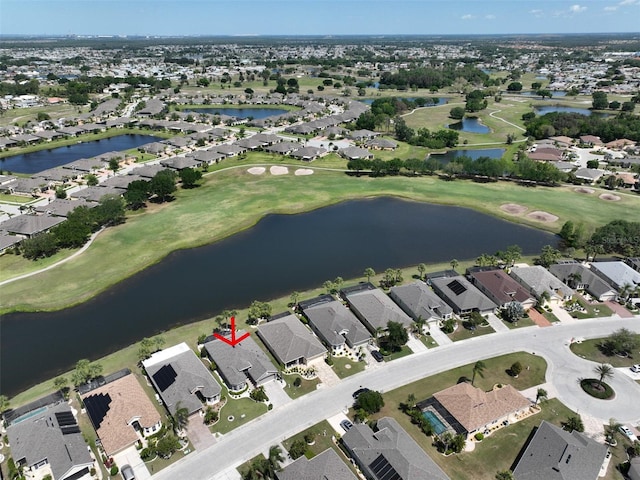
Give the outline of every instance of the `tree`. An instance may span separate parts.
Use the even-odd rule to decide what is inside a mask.
[[[56,238],[52,233],[46,232],[32,236],[31,238],[25,239],[20,242],[20,247],[24,257],[31,260],[36,260],[39,258],[45,258],[54,254],[58,249]]]
[[[270,446],[268,457],[268,461],[271,468],[271,476],[276,471],[280,470],[280,463],[284,462],[285,459],[282,453],[282,449],[278,445]]]
[[[507,91],[517,91],[517,92],[521,91],[523,87],[522,83],[518,82],[511,82],[507,87]]]
[[[182,188],[193,188],[196,184],[196,182],[202,178],[202,172],[199,170],[195,170],[188,167],[183,169],[179,173],[179,177],[182,183]]]
[[[455,271],[459,264],[458,260],[456,259],[452,259],[450,262],[451,268]]]
[[[578,432],[584,432],[584,425],[582,421],[580,415],[576,416],[569,416],[564,422],[560,422],[563,429],[569,432],[577,431]]]
[[[589,169],[597,169],[599,166],[599,160],[595,159],[591,159],[593,160],[588,160],[586,163],[586,167]]]
[[[62,186],[57,186],[55,190],[55,194],[56,198],[60,199],[64,199],[67,198],[67,193],[64,187]]]
[[[205,411],[204,419],[203,420],[205,424],[209,425],[217,421],[219,417],[218,412],[213,409],[212,407],[208,406]]]
[[[507,267],[511,267],[521,258],[522,254],[522,250],[520,246],[516,245],[509,245],[504,252],[500,251],[495,255],[499,258],[505,263]]]
[[[379,392],[373,390],[369,390],[360,394],[357,398],[355,404],[355,408],[364,410],[368,414],[378,413],[384,405],[384,400],[382,396]]]
[[[176,405],[177,408],[172,418],[175,431],[176,430],[182,430],[186,429],[189,423],[189,411],[186,407],[182,407],[180,401]]]
[[[67,398],[68,394],[68,380],[65,376],[61,376],[54,379],[54,388],[62,393],[65,398]]]
[[[424,279],[424,276],[426,272],[426,266],[424,263],[420,263],[417,267],[419,273],[419,277],[421,280]]]
[[[305,454],[307,447],[304,441],[300,439],[293,441],[289,450],[289,454],[291,458],[295,460],[301,457]]]
[[[615,418],[611,418],[608,424],[604,426],[605,442],[611,445],[616,445],[617,441],[616,441],[620,431],[621,423],[617,422]]]
[[[157,173],[151,180],[149,186],[149,192],[156,197],[160,203],[165,202],[177,189],[176,184],[176,174],[172,171],[168,170],[164,170]]]
[[[118,158],[110,158],[108,164],[108,168],[115,174],[119,168],[120,167]]]
[[[482,378],[484,378],[484,372],[486,369],[486,365],[483,361],[479,360],[474,365],[472,372],[472,381],[471,383],[473,387],[474,385],[476,375],[478,375]]]
[[[371,277],[376,275],[374,268],[368,267],[364,270],[363,275],[367,278],[367,282],[369,282]]]
[[[544,267],[548,268],[558,260],[561,256],[561,252],[553,247],[549,245],[543,246],[539,257],[534,260],[535,263]]]
[[[535,405],[538,405],[538,403],[547,399],[548,398],[548,394],[546,390],[542,388],[538,388],[536,394]]]
[[[518,375],[522,372],[522,368],[523,368],[520,362],[516,361],[511,366],[509,370],[510,375],[514,377],[518,377]]]
[[[495,478],[497,480],[514,480],[514,478],[513,474],[510,470],[506,470],[504,471],[500,471],[496,473]]]
[[[602,363],[594,368],[594,372],[599,376],[598,382],[602,388],[605,377],[607,379],[613,377],[614,373],[614,369],[611,365]]]
[[[126,191],[123,196],[125,200],[127,207],[133,210],[137,210],[144,206],[149,196],[150,188],[150,182],[143,180],[135,180],[129,184]]]
[[[291,293],[290,298],[290,302],[291,304],[294,308],[297,307],[300,295],[300,293],[296,291],[295,291]]]
[[[99,184],[98,179],[96,175],[94,174],[87,174],[85,177],[85,179],[87,183],[88,186],[95,186]]]
[[[125,219],[125,203],[120,195],[112,194],[107,194],[102,197],[99,203],[99,205],[91,210],[96,226],[102,226],[117,225],[123,223]]]
[[[524,309],[521,303],[517,301],[511,301],[513,302],[508,302],[505,306],[503,310],[503,315],[508,322],[516,323],[520,318],[524,316]]]
[[[405,345],[408,341],[408,334],[406,330],[402,324],[398,322],[389,321],[387,324],[387,335],[384,343],[386,348],[391,351],[399,351],[403,345]]]
[[[454,107],[450,110],[449,117],[455,120],[460,120],[464,118],[465,114],[465,109],[464,107],[456,106],[458,107]]]
[[[266,302],[263,302],[255,300],[250,306],[248,312],[248,317],[249,323],[255,324],[261,319],[266,319],[270,317],[272,312],[272,308],[270,304]]]
[[[167,434],[158,441],[156,445],[156,451],[159,456],[163,458],[168,458],[176,451],[180,448],[180,443],[178,439],[175,435],[171,434]]]
[[[9,408],[10,402],[7,396],[5,395],[0,395],[0,416]]]
[[[604,110],[608,108],[609,104],[606,92],[597,91],[592,93],[592,108],[595,110]]]
[[[101,364],[97,363],[92,363],[86,359],[82,359],[77,362],[74,372],[72,373],[71,380],[76,387],[88,382],[101,375],[103,368]]]

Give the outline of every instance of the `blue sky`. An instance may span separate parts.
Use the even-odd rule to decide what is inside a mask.
[[[465,0],[167,0],[0,0],[0,34],[176,35],[336,35],[359,34],[478,34],[632,32],[640,31],[640,0]]]

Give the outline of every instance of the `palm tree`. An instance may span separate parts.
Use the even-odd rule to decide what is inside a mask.
[[[540,295],[539,302],[540,306],[544,307],[547,302],[550,301],[551,297],[551,296],[548,290],[544,290]]]
[[[413,407],[415,403],[416,399],[415,395],[412,393],[408,394],[407,403],[410,407]]]
[[[459,264],[458,260],[454,258],[450,262],[450,264],[454,272]]]
[[[614,371],[613,367],[610,365],[606,364],[602,364],[597,366],[594,370],[599,376],[599,378],[598,382],[602,388],[603,379],[613,377]]]
[[[536,393],[536,397],[535,404],[537,406],[539,402],[547,399],[548,398],[548,394],[546,390],[542,388],[538,388]]]
[[[189,412],[187,408],[181,406],[181,402],[178,402],[176,406],[177,408],[175,413],[172,419],[173,419],[174,429],[179,430],[184,430],[188,426],[189,422]]]
[[[269,451],[268,460],[271,472],[279,471],[280,467],[280,463],[284,462],[285,458],[282,454],[282,449],[277,445],[275,445],[270,447]],[[273,473],[270,474],[273,475]]]
[[[619,429],[621,426],[621,424],[617,422],[615,418],[610,418],[609,424],[605,425],[604,429],[605,437],[605,442],[610,445],[615,446],[617,443],[616,438],[619,433]]]
[[[295,291],[291,293],[290,297],[291,303],[295,310],[296,306],[297,307],[299,299],[300,293],[296,291]]]
[[[420,263],[417,267],[419,274],[420,279],[422,280],[426,271],[426,266],[424,263]]]
[[[484,372],[486,368],[486,364],[483,361],[479,360],[474,365],[472,372],[472,386],[474,386],[476,375],[478,375],[482,378],[484,378]]]
[[[580,432],[584,432],[584,425],[580,417],[581,416],[569,416],[567,420],[561,423],[563,429],[569,432],[577,431]]]
[[[368,267],[364,270],[363,275],[367,278],[367,282],[370,282],[370,278],[373,276],[375,276],[375,271],[373,268],[369,267]]]

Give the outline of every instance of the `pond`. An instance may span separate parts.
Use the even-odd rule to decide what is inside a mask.
[[[428,103],[424,106],[428,107],[444,105],[448,103],[448,97],[422,97],[428,100],[430,99],[433,100],[433,103]],[[377,98],[368,98],[366,99],[360,99],[359,101],[366,104],[371,105]],[[412,101],[416,99],[416,97],[408,97],[405,99]],[[384,96],[379,98],[385,98]]]
[[[450,163],[455,158],[463,156],[469,157],[473,160],[476,160],[481,157],[500,158],[504,155],[505,149],[494,148],[492,149],[464,150],[451,150],[444,153],[433,153],[429,156],[438,160],[443,165]]]
[[[379,271],[421,263],[447,262],[453,258],[474,258],[483,253],[493,253],[515,243],[527,254],[538,253],[543,245],[558,243],[554,235],[499,219],[464,208],[411,202],[386,197],[373,199],[349,201],[298,215],[269,215],[249,229],[214,244],[172,253],[159,263],[148,268],[83,304],[56,312],[6,314],[0,318],[0,341],[2,393],[11,396],[34,384],[68,370],[81,358],[96,359],[139,340],[175,326],[213,317],[225,309],[244,308],[256,299],[264,301],[319,286],[327,279],[359,277],[367,266]]]
[[[65,146],[52,149],[48,149],[11,156],[0,159],[0,168],[6,171],[31,174],[70,163],[82,158],[89,158],[113,151],[121,151],[139,147],[146,144],[159,140],[159,138],[151,135],[127,134]]]
[[[560,106],[544,106],[534,107],[534,110],[537,115],[543,115],[549,113],[557,112],[568,113],[577,113],[582,115],[589,116],[593,115],[596,116],[605,117],[610,116],[610,114],[599,112],[593,112],[587,108],[583,108]]]
[[[235,108],[231,106],[225,106],[223,107],[212,107],[193,109],[184,109],[185,112],[191,112],[195,114],[203,113],[215,115],[225,115],[234,117],[240,119],[252,118],[253,119],[260,119],[283,114],[289,111],[285,109],[269,108]]]
[[[536,97],[541,98],[535,91],[524,91],[520,92],[507,92],[508,94],[512,94],[516,93],[522,96],[532,97]],[[558,90],[559,91],[551,91],[553,97],[565,97],[567,94],[567,92]]]
[[[490,133],[490,128],[484,125],[480,122],[479,118],[475,117],[465,117],[459,122],[454,123],[448,125],[448,128],[460,131],[471,133],[478,133],[482,134],[486,133]]]

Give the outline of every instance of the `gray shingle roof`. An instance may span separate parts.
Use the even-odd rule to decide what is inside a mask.
[[[65,199],[56,199],[48,204],[36,207],[36,212],[49,214],[54,216],[65,217],[77,207],[84,206],[91,208],[95,206],[95,204],[91,204],[82,199],[75,200]]]
[[[540,265],[521,267],[512,267],[510,275],[526,287],[538,298],[546,290],[552,297],[570,297],[576,292],[572,289],[552,275],[550,272]]]
[[[336,453],[333,449],[329,448],[311,459],[302,456],[294,462],[275,474],[278,480],[357,480],[357,478]]]
[[[293,315],[288,316],[271,321],[258,327],[258,334],[280,363],[285,365],[303,358],[307,361],[322,356],[326,353],[326,349],[320,342],[298,318]]]
[[[381,457],[396,471],[402,480],[442,480],[450,478],[438,466],[392,417],[384,417],[377,422],[378,431],[374,433],[366,424],[356,424],[342,436],[343,442],[356,458],[356,462],[365,470],[367,478],[378,479],[373,473],[371,465]]]
[[[564,283],[570,283],[573,275],[578,277],[575,285],[579,286],[583,285],[585,290],[591,295],[598,299],[605,295],[611,296],[615,295],[615,289],[592,271],[581,263],[575,262],[550,265],[549,271]]]
[[[151,355],[149,359],[142,362],[146,371],[169,411],[173,414],[180,408],[187,408],[190,414],[202,409],[202,404],[195,393],[199,391],[205,398],[212,398],[220,394],[221,387],[204,365],[186,343],[182,343]]]
[[[341,303],[335,300],[330,300],[314,305],[302,307],[304,312],[313,328],[326,343],[332,347],[342,345],[346,342],[349,346],[358,346],[368,341],[372,337],[367,330],[354,315]]]
[[[233,347],[218,339],[205,343],[204,347],[212,360],[216,363],[218,370],[228,387],[240,386],[244,384],[249,377],[255,385],[259,385],[273,375],[278,371],[266,355],[251,336]],[[237,331],[237,337],[242,336],[246,332],[242,331]]]
[[[630,285],[632,288],[640,284],[640,272],[636,271],[628,265],[621,261],[614,261],[610,262],[595,262],[591,263],[591,269],[606,282],[618,289],[625,285]]]
[[[346,299],[355,313],[372,332],[375,332],[378,327],[386,330],[388,322],[393,321],[401,324],[406,328],[411,325],[412,319],[388,297],[385,293],[378,289],[374,289],[346,295]]]
[[[1,223],[0,224],[0,231],[4,231],[10,233],[20,235],[31,236],[46,231],[65,220],[64,218],[44,215],[17,215]]]
[[[576,431],[570,433],[545,421],[544,420],[538,428],[519,461],[513,473],[516,480],[596,480],[608,448],[601,444]]]
[[[497,306],[466,279],[462,276],[455,276],[430,279],[436,293],[440,296],[457,312],[466,312],[476,310],[481,312],[495,309]]]
[[[436,319],[441,319],[450,316],[453,311],[451,307],[439,297],[422,281],[417,281],[411,284],[390,288],[390,296],[401,308],[415,319],[422,318],[423,320]]]
[[[63,434],[56,413],[64,415],[72,415],[70,408],[65,402],[45,407],[45,410],[29,418],[10,425],[7,429],[12,455],[17,464],[23,458],[27,466],[31,466],[45,459],[47,460],[51,468],[54,478],[58,479],[62,478],[74,468],[91,467],[92,461],[87,446],[80,432]]]

